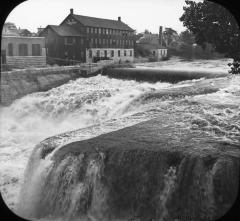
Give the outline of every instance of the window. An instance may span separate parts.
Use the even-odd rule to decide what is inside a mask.
[[[106,33],[108,36],[109,31],[110,30],[106,29]]]
[[[99,38],[99,44],[101,44],[101,38]]]
[[[112,30],[110,28],[109,33],[110,34],[112,34]]]
[[[84,39],[82,37],[80,40],[80,44],[84,44]]]
[[[91,33],[95,32],[94,31],[94,29],[93,28],[89,28],[91,29]]]
[[[105,44],[105,39],[102,40],[103,44]]]
[[[120,54],[121,56],[120,50],[118,50],[118,57],[120,57]]]
[[[89,28],[88,26],[86,30],[87,32],[88,34],[89,32]]]
[[[97,46],[97,39],[95,39],[95,43]]]
[[[99,33],[98,32],[98,28],[95,28],[95,34]]]
[[[92,58],[92,50],[89,50],[89,58]]]
[[[97,57],[100,57],[100,50],[97,50]]]
[[[126,56],[126,50],[124,50],[124,56]]]
[[[99,34],[101,34],[101,28],[99,28]]]
[[[28,48],[27,44],[19,44],[19,56],[28,56]]]
[[[8,56],[13,56],[13,45],[14,44],[10,43],[8,45]]]
[[[32,44],[32,56],[40,56],[41,54],[40,48],[40,44]]]
[[[111,57],[114,57],[114,50],[111,50]]]
[[[112,45],[112,39],[108,40],[110,41],[109,44]]]
[[[6,64],[6,50],[1,50],[1,62],[2,64]]]
[[[65,37],[65,45],[73,45],[71,44],[75,43],[75,38],[71,37]]]
[[[130,55],[132,58],[132,50],[130,50]]]
[[[112,30],[112,34],[115,35],[115,30]]]
[[[107,50],[104,50],[104,57],[107,57]]]

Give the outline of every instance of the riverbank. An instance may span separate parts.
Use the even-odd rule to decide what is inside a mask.
[[[42,91],[46,91],[50,89],[61,85],[71,80],[75,79],[82,75],[86,74],[86,71],[80,71],[78,67],[52,67],[48,68],[36,68],[32,69],[20,70],[5,72],[1,72],[1,105],[10,105],[13,101],[26,95],[35,92]]]
[[[80,77],[89,77],[96,76],[103,68],[113,64],[113,61],[99,61],[101,62],[88,64],[86,63],[80,65],[70,66],[57,66],[41,68],[36,68],[22,69],[10,71],[2,72],[1,75],[1,100],[0,104],[5,105],[9,105],[15,100],[33,92],[46,91],[59,86],[63,84],[68,82],[69,80],[73,80]]]

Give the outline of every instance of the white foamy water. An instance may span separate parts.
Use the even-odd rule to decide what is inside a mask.
[[[88,78],[83,78],[76,80],[46,92],[35,93],[24,97],[14,102],[11,106],[7,107],[1,108],[0,112],[1,118],[0,139],[1,181],[0,180],[2,194],[8,202],[11,207],[18,197],[19,185],[22,180],[23,172],[30,154],[35,145],[45,138],[71,130],[88,127],[92,125],[98,125],[108,120],[120,118],[122,110],[129,102],[142,93],[153,90],[167,87],[171,84],[165,83],[158,83],[154,84],[144,83],[138,83],[134,81],[127,81],[112,79],[99,75],[99,76]],[[100,133],[94,133],[90,130],[84,130],[87,138],[89,138]],[[128,124],[132,124],[129,120]]]
[[[23,179],[23,173],[32,150],[41,141],[51,136],[70,131],[74,131],[66,135],[60,135],[62,144],[70,141],[86,139],[105,133],[138,123],[158,116],[165,107],[169,107],[169,103],[173,102],[171,99],[163,101],[153,99],[144,104],[140,103],[136,104],[133,101],[146,93],[150,93],[165,88],[189,86],[201,80],[195,80],[183,82],[175,85],[167,83],[153,83],[139,82],[128,80],[110,79],[107,77],[98,75],[90,78],[81,78],[45,92],[35,93],[26,96],[14,102],[11,106],[0,108],[1,125],[0,130],[0,158],[1,166],[0,168],[1,178],[0,182],[1,192],[7,204],[14,209],[17,200],[21,183]],[[231,123],[239,115],[240,79],[236,76],[232,81],[231,85],[226,89],[210,95],[199,95],[192,97],[182,98],[187,102],[199,102],[199,118],[202,118],[206,111],[215,116],[220,110],[217,105],[225,105],[222,112],[228,111],[232,113],[224,115],[220,120]],[[226,64],[230,61],[225,59],[220,61],[202,61],[188,62],[172,61],[144,64],[146,66],[151,65],[155,67],[161,66],[178,68],[187,67],[202,68],[221,70],[226,70]],[[172,111],[183,109],[187,106],[185,105],[174,103]],[[240,126],[237,121],[233,130],[238,131],[236,128]],[[208,108],[214,104],[218,110]]]

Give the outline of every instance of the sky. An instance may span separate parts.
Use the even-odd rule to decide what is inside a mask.
[[[121,20],[137,31],[137,33],[142,32],[146,29],[153,33],[158,33],[159,27],[160,25],[164,27],[171,27],[179,33],[186,29],[179,20],[184,11],[183,10],[183,6],[185,6],[185,0],[27,0],[14,8],[7,18],[6,22],[13,22],[17,27],[26,28],[33,32],[37,32],[37,28],[41,27],[45,27],[48,25],[59,25],[70,12],[70,8],[74,8],[74,14],[117,20],[118,16],[121,16]]]

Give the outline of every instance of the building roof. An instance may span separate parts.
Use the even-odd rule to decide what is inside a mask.
[[[158,44],[159,43],[159,39],[158,35],[154,35],[153,37],[153,35],[150,37],[141,37],[138,41],[138,43],[145,44]]]
[[[33,34],[27,29],[18,29],[19,34],[25,36],[30,36]]]
[[[152,49],[167,49],[167,47],[159,45],[160,44],[139,44],[141,45],[145,48]]]
[[[82,36],[82,34],[80,33],[75,29],[70,26],[66,25],[57,26],[55,25],[50,25],[46,26],[49,27],[59,35],[62,36]]]
[[[159,44],[159,39],[158,35],[154,34],[152,34],[151,37],[141,37],[137,42],[137,44],[141,45],[150,49],[167,49],[166,47]]]
[[[105,19],[92,17],[79,15],[73,14],[73,17],[78,21],[84,25],[87,26],[94,27],[107,28],[123,30],[133,31],[135,31],[131,28],[126,24],[121,21],[117,20],[115,20]]]
[[[19,33],[17,28],[14,23],[12,23],[8,22],[4,24],[2,31],[2,36],[19,36]]]

